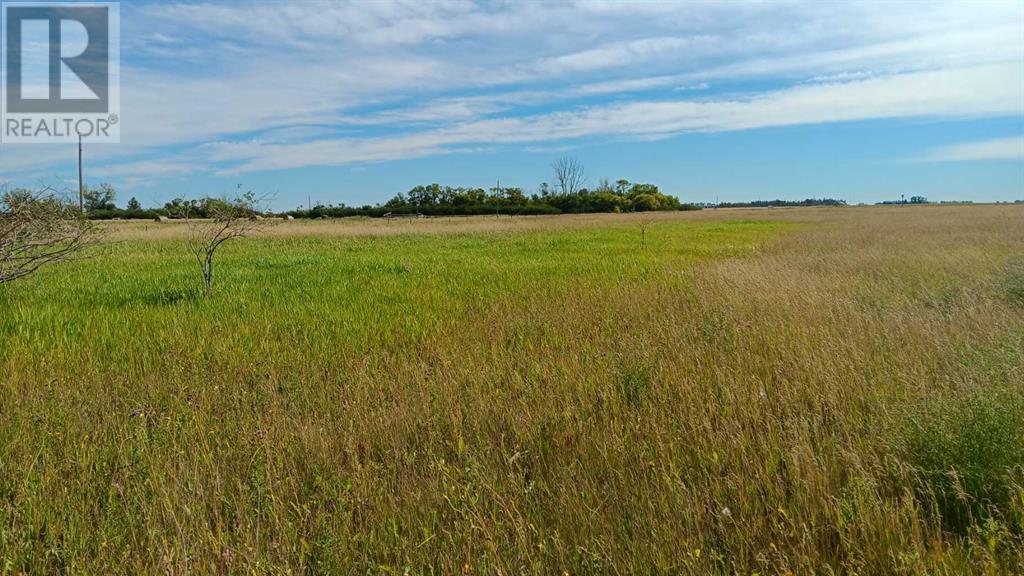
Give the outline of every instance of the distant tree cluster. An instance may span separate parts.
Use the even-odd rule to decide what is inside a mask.
[[[357,207],[342,206],[315,206],[311,209],[288,212],[295,217],[322,217],[365,216],[378,217],[387,214],[461,215],[503,214],[516,215],[535,215],[569,213],[636,212],[675,210],[697,210],[698,206],[681,203],[676,197],[664,194],[655,185],[618,180],[613,186],[605,179],[593,190],[580,186],[577,176],[569,175],[554,184],[542,183],[536,193],[528,195],[520,188],[495,186],[489,189],[444,186],[437,184],[416,186],[406,193],[400,193],[382,205]]]
[[[746,202],[726,202],[715,205],[721,208],[782,207],[801,207],[824,206],[846,206],[845,200],[829,198],[821,198],[819,199],[809,198],[802,200],[796,201],[776,199],[777,200],[762,200]]]
[[[921,205],[930,203],[926,197],[922,196],[912,196],[909,201],[905,199],[905,197],[898,200],[893,200],[878,202],[877,205],[895,205],[908,204]]]
[[[436,184],[415,187],[406,193],[400,193],[382,205],[357,207],[341,206],[315,206],[309,210],[295,210],[287,213],[298,218],[361,216],[379,217],[388,214],[422,214],[431,216],[500,214],[517,215],[535,215],[569,213],[634,212],[669,210],[694,210],[700,207],[680,203],[677,198],[661,193],[654,184],[630,184],[620,180],[624,185],[618,188],[603,185],[593,190],[583,188],[571,193],[558,192],[549,185],[543,183],[538,192],[528,196],[518,187],[494,187],[489,189],[443,186]]]
[[[234,203],[223,198],[209,197],[194,199],[175,198],[161,207],[143,208],[138,199],[133,197],[128,200],[125,208],[121,208],[116,205],[116,192],[112,185],[100,183],[99,187],[86,190],[83,195],[83,204],[86,216],[92,220],[129,219],[155,219],[159,217],[165,217],[177,219],[202,219],[213,218],[224,212],[224,205]]]
[[[407,192],[398,194],[383,204],[356,206],[322,204],[284,212],[296,218],[347,217],[357,216],[380,217],[389,214],[421,214],[429,216],[464,215],[542,215],[568,213],[599,213],[698,210],[704,207],[740,208],[775,207],[846,206],[845,200],[829,198],[810,198],[797,201],[777,199],[700,205],[681,203],[677,197],[665,194],[654,184],[631,182],[622,178],[613,182],[603,179],[592,189],[583,187],[579,176],[571,168],[563,175],[556,164],[554,184],[543,182],[534,194],[528,194],[518,187],[495,186],[488,189],[480,188],[444,186],[437,184],[416,186]],[[96,220],[114,219],[195,218],[210,218],[221,206],[223,199],[211,197],[194,199],[176,198],[159,207],[144,209],[136,198],[130,198],[125,208],[116,207],[116,191],[109,184],[101,184],[98,188],[87,190],[84,196],[84,205],[88,218]],[[914,196],[908,202],[896,201],[882,204],[927,203],[927,198]]]
[[[512,214],[543,214],[680,210],[686,207],[675,197],[661,193],[655,184],[629,183],[625,180],[619,180],[615,187],[604,181],[593,191],[573,183],[553,187],[546,183],[542,184],[537,192],[528,196],[518,187],[494,187],[490,189],[453,187],[435,184],[415,187],[407,193],[397,195],[381,207],[387,212],[416,212],[430,215],[507,213]],[[381,210],[371,210],[371,215]]]
[[[341,206],[317,206],[287,213],[292,216],[302,218],[361,216],[377,217],[389,214],[458,215],[504,214],[513,215],[535,215],[569,213],[638,212],[669,210],[699,210],[699,206],[681,203],[676,197],[663,194],[656,185],[617,180],[614,185],[603,179],[594,190],[585,187],[586,178],[583,166],[576,159],[567,157],[558,160],[552,165],[553,183],[543,182],[536,192],[529,195],[520,188],[496,186],[489,189],[444,186],[435,184],[417,186],[406,193],[400,193],[382,205],[357,207]]]
[[[355,207],[343,205],[321,205],[285,212],[297,218],[342,217],[358,216],[379,217],[389,214],[468,215],[500,214],[507,215],[540,215],[565,213],[636,212],[667,210],[696,210],[698,206],[682,203],[675,197],[661,193],[656,185],[618,180],[614,186],[603,180],[594,190],[570,185],[565,187],[543,183],[536,193],[528,195],[520,188],[496,186],[489,189],[445,186],[434,184],[417,186],[405,193],[400,193],[383,204]],[[210,197],[195,199],[176,198],[159,207],[144,209],[136,198],[131,198],[124,209],[116,205],[116,193],[112,186],[103,183],[99,188],[87,190],[84,196],[86,215],[92,220],[174,218],[211,218],[221,206],[223,199]]]
[[[98,187],[85,190],[83,194],[83,204],[86,216],[90,219],[95,220],[126,219],[153,219],[159,216],[167,216],[166,210],[156,209],[144,209],[139,201],[134,197],[129,199],[125,208],[119,208],[116,204],[116,191],[112,185],[104,183]]]

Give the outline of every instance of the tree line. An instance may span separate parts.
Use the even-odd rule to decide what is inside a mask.
[[[604,180],[594,189],[581,188],[569,193],[561,192],[544,182],[536,192],[528,195],[519,187],[493,187],[489,189],[445,186],[434,184],[417,186],[380,204],[359,206],[337,205],[316,205],[310,208],[302,207],[279,214],[302,218],[364,216],[381,217],[387,214],[420,214],[433,216],[502,214],[511,215],[536,215],[574,213],[640,212],[674,210],[699,210],[701,206],[681,203],[677,197],[662,193],[656,185],[618,180],[613,185]],[[178,218],[207,218],[223,199],[206,197],[196,199],[174,198],[161,206],[144,208],[135,197],[130,198],[124,207],[117,206],[115,189],[109,183],[84,191],[83,202],[86,216],[92,220]]]
[[[511,215],[535,215],[569,213],[634,212],[669,210],[700,210],[699,206],[681,203],[677,197],[662,193],[655,184],[633,183],[621,178],[613,184],[606,179],[601,180],[595,188],[589,189],[584,186],[586,179],[584,166],[576,158],[564,157],[552,164],[552,183],[543,182],[536,192],[528,195],[520,187],[502,187],[499,183],[489,189],[445,186],[434,184],[417,186],[405,193],[400,193],[383,204],[362,207],[338,206],[314,206],[288,212],[293,217],[383,216],[390,214],[456,215],[506,214]]]
[[[593,190],[583,187],[565,190],[558,184],[542,183],[536,192],[528,195],[520,188],[495,186],[489,189],[445,186],[434,184],[417,186],[404,193],[400,193],[383,203],[359,206],[317,204],[310,208],[302,207],[280,213],[266,212],[266,216],[291,216],[296,218],[349,217],[355,216],[380,217],[387,215],[420,214],[429,216],[490,215],[530,215],[698,210],[706,208],[810,207],[815,206],[846,206],[845,200],[830,198],[809,198],[801,200],[766,200],[693,204],[683,203],[676,197],[662,193],[656,185],[619,179],[613,183],[603,179]],[[93,220],[126,219],[189,218],[209,218],[224,202],[224,198],[206,197],[195,199],[175,198],[158,207],[143,208],[138,200],[132,196],[123,208],[116,205],[116,191],[112,185],[103,184],[84,192],[83,201],[86,216]],[[914,197],[908,203],[928,203],[922,198]]]
[[[662,193],[656,185],[618,180],[614,186],[604,181],[593,190],[582,188],[569,192],[563,192],[546,183],[542,184],[536,193],[528,195],[520,188],[496,186],[489,189],[445,186],[434,184],[417,186],[405,193],[398,194],[383,204],[354,207],[344,205],[332,206],[317,205],[309,209],[298,209],[286,213],[297,218],[360,216],[380,217],[389,214],[421,214],[430,216],[504,214],[511,215],[536,215],[570,213],[636,212],[701,209],[695,205],[681,203],[676,197]]]
[[[806,198],[808,199],[794,201],[777,199],[773,200],[761,200],[746,202],[725,202],[714,205],[706,205],[722,208],[753,208],[776,207],[802,207],[825,206],[847,206],[846,200],[829,198]]]
[[[458,215],[506,214],[511,215],[536,215],[570,213],[640,212],[702,209],[699,205],[682,203],[677,197],[661,192],[657,185],[620,179],[612,183],[603,178],[592,190],[585,187],[586,177],[582,164],[574,158],[564,157],[552,164],[552,182],[543,182],[532,195],[517,187],[503,187],[498,184],[491,188],[443,186],[439,184],[419,185],[382,203],[357,207],[343,204],[306,206],[282,213],[297,218],[341,217],[354,216],[380,217],[391,214]],[[161,207],[143,208],[136,198],[131,198],[124,209],[116,205],[116,191],[108,183],[84,192],[84,208],[89,219],[103,219],[205,218],[219,206],[220,198],[189,199],[175,198]]]

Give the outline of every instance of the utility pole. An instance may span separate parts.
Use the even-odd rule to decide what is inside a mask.
[[[83,214],[85,213],[84,202],[84,186],[83,173],[82,158],[83,154],[82,149],[82,138],[81,133],[79,133],[78,152],[78,168],[79,190],[79,200],[80,210]]]

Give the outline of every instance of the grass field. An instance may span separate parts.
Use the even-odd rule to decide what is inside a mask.
[[[812,574],[1008,574],[1024,572],[1024,206],[972,206],[710,211],[674,214],[284,223],[222,249],[213,296],[205,299],[179,224],[116,224],[90,258],[54,267],[0,289],[0,573],[147,573]]]

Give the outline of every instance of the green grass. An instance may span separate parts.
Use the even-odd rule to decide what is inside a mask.
[[[0,287],[0,574],[39,573],[691,573],[1012,573],[1024,566],[1019,422],[996,407],[972,410],[966,400],[1022,390],[1024,311],[1006,295],[1005,268],[1024,247],[1016,218],[995,208],[757,212],[759,220],[722,219],[715,214],[651,222],[642,247],[638,223],[627,218],[530,220],[531,230],[460,233],[458,222],[439,233],[307,237],[275,234],[228,244],[219,255],[213,296],[204,298],[197,266],[180,240],[132,240],[104,245],[89,259],[56,266],[22,282]],[[973,495],[984,513],[961,515],[938,471],[959,468],[983,480]]]
[[[1005,289],[1007,297],[1010,301],[1018,305],[1024,306],[1024,259],[1016,258],[1007,267],[1007,271],[1005,281]]]
[[[415,360],[438,338],[497,305],[523,309],[537,299],[560,301],[584,293],[601,315],[600,295],[620,291],[672,274],[703,259],[749,255],[791,225],[760,222],[655,225],[648,230],[647,248],[641,248],[638,230],[628,227],[555,232],[331,238],[248,239],[227,245],[218,257],[214,296],[201,296],[197,267],[181,241],[130,241],[104,246],[89,259],[53,268],[0,292],[4,410],[1,416],[0,549],[13,570],[86,569],[117,566],[119,553],[146,567],[162,561],[143,548],[174,543],[174,535],[149,532],[183,523],[192,531],[212,520],[213,510],[187,511],[168,490],[199,498],[200,474],[224,475],[223,515],[233,508],[249,523],[269,522],[287,533],[276,537],[310,553],[298,526],[275,525],[283,519],[260,517],[278,488],[267,481],[303,480],[291,489],[307,495],[292,505],[311,506],[330,496],[342,499],[352,480],[340,475],[289,478],[269,471],[287,455],[252,452],[262,414],[271,403],[296,427],[314,426],[331,403],[350,393],[351,374],[364,364],[387,380],[391,358]],[[361,390],[366,402],[388,402],[385,390]],[[154,522],[154,514],[175,516],[173,523]],[[296,454],[298,466],[314,465]],[[398,538],[396,534],[363,537]]]
[[[419,338],[483,306],[540,292],[556,298],[576,286],[617,289],[705,258],[748,255],[786,226],[780,223],[734,222],[694,225],[653,225],[648,250],[640,246],[639,231],[622,227],[578,231],[519,234],[413,235],[340,239],[318,238],[250,239],[227,245],[218,256],[214,298],[206,300],[198,288],[198,269],[182,242],[129,241],[106,247],[87,260],[51,270],[3,292],[2,334],[6,336],[5,356],[62,358],[72,362],[83,354],[109,354],[136,361],[159,362],[166,349],[192,354],[197,338],[233,352],[233,356],[268,355],[276,359],[292,351],[295,343],[275,337],[299,332],[312,353],[366,353]]]
[[[925,492],[924,501],[936,504],[936,516],[952,530],[964,533],[996,516],[995,521],[1013,526],[1018,532],[1024,527],[1013,525],[1018,519],[1009,514],[1013,509],[1013,500],[1017,497],[1014,474],[1020,475],[1024,470],[1013,470],[1024,462],[1024,391],[1016,387],[1007,390],[986,388],[934,399],[908,419],[906,460],[924,477],[920,487]]]

